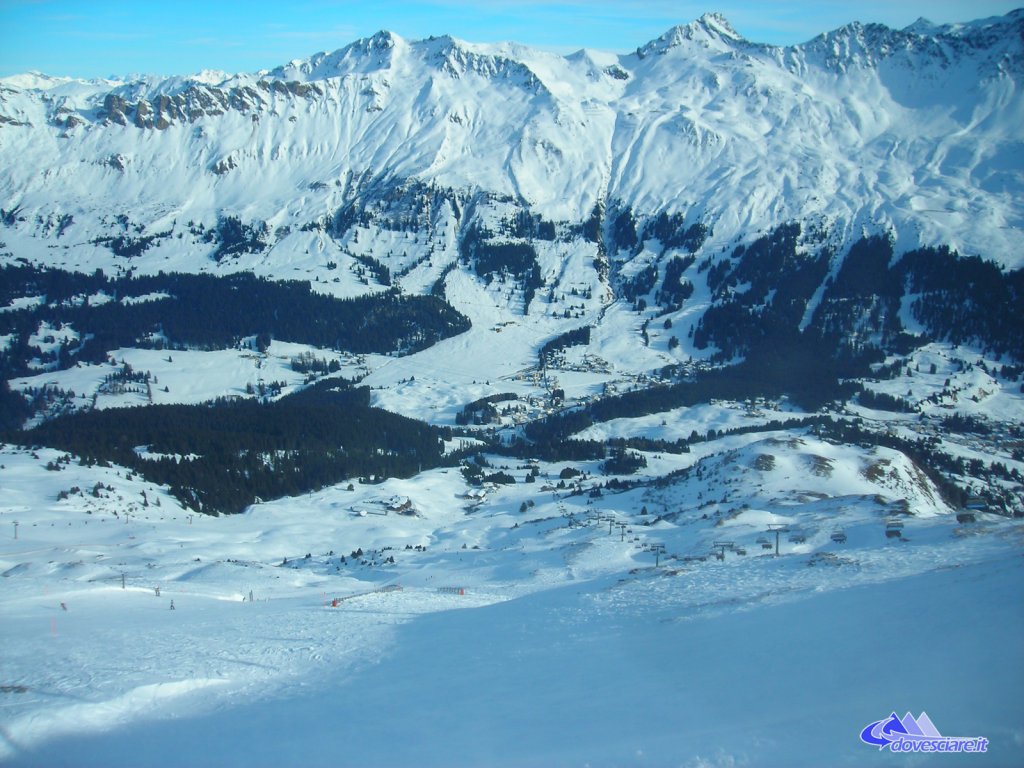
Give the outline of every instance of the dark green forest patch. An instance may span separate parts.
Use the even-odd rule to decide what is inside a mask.
[[[108,277],[99,270],[92,275],[24,266],[0,267],[0,307],[22,297],[41,297],[43,302],[33,307],[0,313],[0,335],[13,335],[13,341],[0,354],[0,374],[4,378],[27,374],[30,359],[65,369],[76,362],[103,362],[109,351],[122,347],[217,349],[231,348],[250,337],[262,346],[274,339],[357,353],[412,353],[470,328],[469,320],[437,296],[409,296],[393,291],[343,300],[315,292],[308,281],[269,281],[244,272],[226,277],[176,273],[134,277]],[[44,321],[56,329],[70,324],[83,341],[47,351],[30,345],[30,338]],[[91,303],[85,298],[102,294],[111,299],[103,303]],[[136,297],[152,297],[143,301],[130,301]]]
[[[22,445],[52,447],[79,456],[84,463],[114,463],[134,470],[151,482],[169,486],[171,493],[188,507],[209,514],[237,514],[259,499],[267,500],[319,490],[351,478],[407,477],[442,463],[442,430],[417,421],[369,406],[369,390],[333,381],[274,402],[222,399],[205,405],[164,405],[79,412],[53,419],[33,429],[9,433],[2,439]]]

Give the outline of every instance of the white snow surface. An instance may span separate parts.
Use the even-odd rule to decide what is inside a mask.
[[[471,495],[459,471],[442,469],[379,485],[343,484],[314,494],[255,505],[244,515],[216,518],[190,514],[164,491],[117,467],[85,467],[53,450],[2,449],[0,521],[0,762],[14,766],[379,765],[783,765],[902,764],[902,756],[879,753],[856,738],[864,726],[895,711],[926,711],[944,735],[984,735],[991,745],[978,764],[1009,765],[1024,759],[1020,690],[1024,681],[1022,524],[982,513],[977,523],[959,526],[925,477],[896,451],[847,447],[781,433],[706,445],[705,453],[672,458],[691,478],[592,497],[587,463],[579,492],[550,489],[563,465],[543,465],[536,484],[524,484],[526,467],[507,466],[519,482]],[[884,536],[902,498],[909,511],[899,540]],[[384,513],[395,500],[411,502],[414,514]],[[773,524],[787,524],[775,558]],[[722,541],[731,543],[722,562],[711,554]]]
[[[22,766],[534,765],[650,766],[905,765],[909,760],[859,743],[861,728],[894,712],[925,711],[943,734],[990,738],[979,765],[1024,764],[1022,523],[987,514],[962,526],[923,472],[901,452],[834,444],[792,428],[693,442],[690,453],[646,452],[636,489],[593,493],[606,478],[597,462],[539,463],[536,483],[526,484],[527,465],[490,456],[517,484],[471,489],[456,468],[256,504],[238,517],[199,516],[124,468],[88,466],[57,451],[0,447],[0,764]],[[64,389],[75,408],[203,402],[281,382],[284,395],[304,385],[290,361],[303,353],[340,363],[340,375],[371,387],[373,405],[445,426],[473,399],[513,392],[504,427],[552,409],[551,392],[562,389],[570,408],[598,394],[648,385],[661,367],[707,359],[685,334],[711,300],[697,263],[687,272],[696,292],[669,320],[609,298],[596,244],[575,237],[534,242],[544,284],[528,307],[514,282],[453,269],[468,216],[492,228],[524,203],[566,232],[603,200],[652,215],[664,209],[713,226],[698,263],[787,220],[820,222],[836,247],[871,231],[892,231],[898,250],[940,242],[1019,268],[1022,260],[1021,11],[1004,17],[948,27],[918,24],[902,31],[855,24],[786,50],[743,41],[719,15],[673,29],[627,57],[589,50],[563,57],[512,44],[479,45],[447,38],[408,42],[389,32],[264,73],[85,82],[34,74],[0,80],[1,258],[93,271],[238,271],[311,281],[314,290],[341,297],[385,290],[365,269],[366,257],[385,263],[402,291],[426,294],[443,275],[446,299],[473,322],[471,330],[407,357],[347,354],[276,341],[266,350],[114,350],[108,363],[37,372],[8,382],[14,390]],[[907,356],[898,375],[866,386],[907,401],[915,414],[849,409],[906,438],[939,430],[946,414],[1019,425],[1024,419],[1020,382],[977,351],[934,343]],[[577,437],[676,439],[801,418],[787,402],[714,403],[593,425]],[[379,212],[332,236],[322,217],[410,179],[447,192],[407,228]],[[176,96],[236,99],[217,114],[171,119],[164,130],[106,121],[98,113],[110,92],[130,103]],[[215,264],[203,234],[223,214],[268,223],[267,249]],[[543,372],[536,356],[544,341],[589,325],[592,344],[568,348]],[[156,236],[143,253],[120,262],[98,238]],[[670,254],[650,240],[631,261],[607,255],[626,276]],[[86,329],[40,325],[31,341],[48,350]],[[964,435],[943,445],[964,458],[990,461],[983,444]],[[124,366],[151,374],[150,385],[105,382]],[[163,295],[95,296],[80,301],[158,301]],[[558,489],[560,471],[572,465],[584,474]],[[387,512],[392,500],[410,500],[414,514]],[[887,521],[905,524],[898,539],[885,536]],[[24,295],[0,312],[43,302]]]
[[[555,222],[583,222],[598,201],[625,205],[647,216],[666,209],[705,222],[714,233],[707,252],[790,221],[822,224],[839,246],[870,232],[892,232],[899,252],[924,244],[943,244],[1017,268],[1023,263],[1022,191],[1022,11],[966,25],[899,29],[851,24],[798,46],[778,48],[744,40],[720,17],[711,15],[672,30],[627,56],[585,51],[565,57],[513,44],[478,45],[446,37],[409,41],[387,32],[262,73],[110,82],[23,75],[0,80],[0,208],[25,218],[4,231],[4,241],[15,256],[91,271],[110,255],[96,239],[124,233],[115,216],[126,213],[135,234],[165,235],[131,264],[138,271],[209,269],[209,246],[189,232],[189,222],[213,226],[221,213],[269,224],[271,249],[250,262],[229,265],[284,277],[290,269],[323,273],[324,258],[310,258],[310,247],[330,250],[323,237],[300,229],[380,183],[415,179],[471,200],[481,192],[517,201]],[[108,94],[128,105],[124,126],[111,116]],[[140,122],[163,127],[135,127],[132,110],[142,99],[147,106]]]

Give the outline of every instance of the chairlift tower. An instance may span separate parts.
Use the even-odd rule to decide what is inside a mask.
[[[660,556],[666,553],[666,548],[664,544],[659,543],[651,545],[651,551],[655,552],[656,560],[656,568],[660,566]]]
[[[784,532],[789,532],[789,528],[787,524],[782,523],[768,524],[769,532],[775,532],[775,557],[779,556],[779,544],[780,534]]]
[[[719,552],[716,556],[719,560],[724,561],[725,559],[725,553],[726,549],[732,550],[735,546],[733,542],[716,541],[711,546],[719,550]]]

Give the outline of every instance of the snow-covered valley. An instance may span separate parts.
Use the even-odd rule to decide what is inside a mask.
[[[516,45],[378,35],[261,73],[84,82],[32,74],[0,79],[0,765],[19,766],[735,766],[1024,764],[1024,402],[1023,12],[939,28],[922,21],[903,30],[854,24],[785,49],[745,40],[713,13],[621,56],[588,50],[565,57]],[[945,735],[987,739],[985,754],[905,756],[863,741],[865,727],[904,711]]]

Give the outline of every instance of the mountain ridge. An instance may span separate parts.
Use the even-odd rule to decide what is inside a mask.
[[[90,755],[94,764],[136,766],[141,753],[217,765],[338,763],[340,723],[348,762],[706,764],[863,762],[857,732],[912,693],[948,732],[982,734],[994,756],[1021,752],[1019,695],[1021,556],[1024,509],[1024,160],[1020,12],[998,20],[909,32],[856,24],[783,49],[742,40],[722,17],[707,15],[625,55],[583,50],[566,57],[509,43],[483,46],[446,37],[410,42],[386,32],[270,71],[95,82],[29,75],[0,82],[0,507],[5,716],[0,760],[30,766]],[[798,683],[765,710],[766,671]]]
[[[40,184],[35,169],[62,165],[62,175],[107,144],[106,157],[130,156],[136,142],[104,130],[114,123],[162,131],[199,125],[193,136],[180,136],[167,151],[195,159],[207,147],[219,155],[207,167],[214,171],[239,163],[246,144],[264,144],[257,166],[283,157],[328,152],[353,158],[336,170],[426,180],[445,186],[514,195],[549,218],[583,221],[597,200],[620,200],[644,212],[697,210],[741,238],[789,220],[812,220],[829,209],[812,198],[863,188],[834,225],[855,233],[865,223],[876,231],[895,230],[908,246],[947,244],[1011,265],[1018,263],[1020,208],[1007,193],[1020,182],[1011,127],[1022,112],[1015,90],[1024,56],[1017,31],[1024,23],[1024,12],[992,20],[943,27],[928,37],[875,25],[851,24],[801,45],[779,48],[744,41],[721,16],[706,15],[694,23],[675,27],[632,54],[606,57],[602,68],[589,55],[566,57],[507,44],[478,46],[446,37],[410,42],[388,32],[270,70],[220,77],[214,73],[121,83],[21,76],[0,80],[0,149],[14,166],[26,140],[37,149],[41,135],[17,136],[18,129],[46,132],[53,152],[34,155],[27,169],[0,188],[0,207],[7,211],[29,206],[25,190]],[[738,200],[761,201],[758,222],[735,219]],[[387,136],[415,148],[400,163],[390,149],[380,155]],[[796,196],[772,190],[769,181],[781,177],[806,190]],[[985,227],[973,227],[967,208],[989,211]],[[936,200],[929,176],[956,190]],[[643,51],[668,55],[686,49],[672,65]],[[248,143],[233,113],[250,118]],[[938,230],[915,240],[909,233],[917,225]],[[924,210],[946,211],[956,222],[919,214]],[[779,158],[769,174],[757,172],[766,157]],[[949,236],[961,229],[976,231],[962,241]],[[678,182],[664,171],[674,166],[684,171]],[[579,190],[567,205],[569,178]],[[977,38],[985,41],[984,50],[963,43]],[[879,175],[906,179],[892,186]],[[66,150],[81,144],[84,158]],[[886,169],[889,155],[902,167]],[[314,183],[307,168],[293,168]],[[479,170],[466,169],[467,153]],[[86,182],[94,196],[103,187]],[[479,91],[489,82],[493,97]],[[702,46],[717,40],[713,53]]]
[[[990,349],[1015,350],[1015,338],[987,338],[1003,322],[981,322],[974,288],[926,278],[929,263],[1003,282],[999,312],[1015,300],[1012,272],[1024,264],[1024,170],[1017,128],[1024,120],[1018,73],[1024,12],[940,29],[930,36],[854,23],[799,46],[775,48],[742,40],[723,17],[710,15],[672,29],[631,55],[585,52],[564,56],[512,44],[480,45],[443,37],[410,42],[387,32],[269,71],[217,80],[216,74],[123,84],[29,78],[47,90],[0,89],[0,155],[8,170],[0,181],[1,259],[89,273],[246,272],[277,280],[304,278],[319,292],[345,298],[389,289],[447,297],[473,322],[499,322],[493,312],[529,318],[536,327],[533,351],[555,337],[588,323],[603,346],[613,342],[605,320],[628,323],[630,337],[657,348],[646,370],[696,361],[737,359],[754,347],[738,328],[756,335],[767,316],[796,336],[809,330],[894,345],[906,329],[981,339]],[[954,332],[927,310],[908,285],[929,285],[929,295],[971,314],[970,330]],[[850,260],[868,259],[877,278],[839,289]],[[680,333],[650,334],[654,319],[679,324]],[[997,264],[997,279],[959,256]],[[982,49],[962,41],[996,36],[998,44]]]

